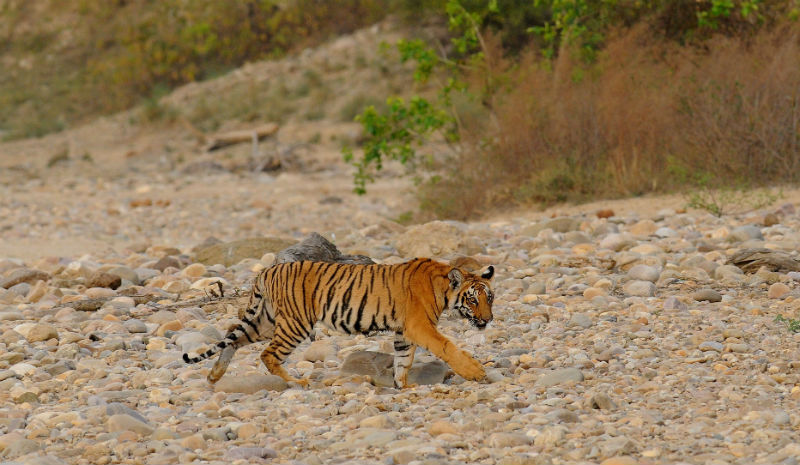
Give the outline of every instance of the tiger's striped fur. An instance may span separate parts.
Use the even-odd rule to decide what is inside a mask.
[[[443,310],[450,308],[482,330],[492,319],[493,292],[489,283],[494,271],[492,266],[481,277],[430,259],[416,259],[397,265],[360,265],[317,262],[294,262],[279,264],[261,271],[256,278],[242,323],[230,330],[223,340],[204,353],[194,357],[183,354],[186,363],[196,363],[222,352],[208,376],[212,384],[221,378],[237,349],[260,340],[271,341],[260,357],[268,370],[288,381],[293,381],[306,385],[308,381],[291,378],[281,365],[288,355],[309,335],[315,324],[320,323],[329,328],[350,334],[370,334],[381,331],[395,331],[394,381],[397,387],[406,387],[408,371],[412,364],[416,347],[421,346],[448,363],[455,372],[469,380],[481,379],[486,375],[483,366],[440,333],[436,327]]]

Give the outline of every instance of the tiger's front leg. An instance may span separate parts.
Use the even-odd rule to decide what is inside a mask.
[[[468,353],[460,349],[451,341],[439,332],[436,328],[427,322],[421,322],[407,328],[404,337],[411,342],[423,347],[444,361],[459,375],[468,380],[479,380],[485,378],[486,374],[483,365]]]
[[[416,346],[408,341],[401,333],[396,333],[394,341],[394,381],[395,387],[400,388],[409,387],[407,380],[409,370],[413,363]]]

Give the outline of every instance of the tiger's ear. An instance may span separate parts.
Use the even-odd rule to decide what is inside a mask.
[[[458,268],[454,268],[448,273],[448,277],[450,280],[450,287],[455,290],[459,288],[463,282],[464,278],[462,273]]]
[[[493,266],[489,265],[487,271],[486,271],[480,276],[484,279],[489,280],[494,276],[494,268]]]

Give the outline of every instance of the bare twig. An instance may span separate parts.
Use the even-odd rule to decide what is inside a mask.
[[[204,150],[208,152],[227,146],[247,142],[251,142],[255,139],[256,141],[275,134],[280,127],[274,123],[269,123],[250,130],[231,131],[231,132],[218,134],[208,137],[208,143]]]

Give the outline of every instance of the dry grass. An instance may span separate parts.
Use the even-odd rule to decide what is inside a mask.
[[[0,2],[0,106],[0,139],[35,137],[76,125],[102,114],[109,114],[158,99],[155,90],[161,87],[170,89],[187,82],[210,79],[250,61],[276,57],[317,45],[332,37],[340,36],[381,20],[388,12],[385,4],[376,0],[349,0],[337,2],[321,2],[314,0],[295,0],[275,2],[218,2],[211,0],[167,0],[156,2],[137,0],[114,2],[103,0],[83,0],[79,2],[60,2],[48,0],[6,0]],[[156,112],[148,117],[159,118],[158,107],[150,106]]]
[[[425,187],[422,205],[438,216],[467,218],[507,204],[546,203],[595,197],[619,197],[680,188],[691,182],[711,183],[712,187],[777,184],[797,182],[800,175],[800,26],[791,23],[751,37],[746,43],[729,37],[708,41],[703,48],[691,48],[654,38],[643,25],[613,37],[595,63],[588,66],[572,58],[576,55],[564,49],[552,64],[532,55],[512,67],[497,56],[490,62],[504,85],[487,108],[463,119],[464,151],[448,162],[453,174],[444,175],[444,181]]]

